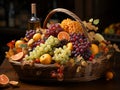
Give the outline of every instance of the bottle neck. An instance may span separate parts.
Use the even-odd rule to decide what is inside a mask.
[[[33,13],[32,12],[31,17],[37,17],[36,14],[37,13]]]
[[[36,5],[37,4],[33,3],[31,5],[31,13],[32,15],[36,15]]]
[[[38,21],[39,19],[38,17],[37,19],[36,12],[36,5],[37,4],[33,3],[31,5],[31,21]]]
[[[39,21],[39,17],[38,19],[35,13],[33,13],[31,17],[30,21]]]

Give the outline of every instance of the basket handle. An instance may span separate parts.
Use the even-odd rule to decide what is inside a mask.
[[[85,27],[81,20],[77,15],[70,11],[66,9],[62,8],[58,8],[54,9],[48,13],[48,14],[43,23],[43,28],[47,28],[47,24],[48,20],[52,17],[51,16],[57,12],[61,12],[66,14],[70,16],[77,21],[81,23],[83,29],[82,29],[86,37],[87,37],[90,42],[91,42],[90,38],[88,36],[87,28]]]

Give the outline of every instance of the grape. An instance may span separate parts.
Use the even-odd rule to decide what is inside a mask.
[[[64,45],[62,49],[61,47],[55,49],[54,51],[54,55],[53,55],[52,59],[56,61],[54,62],[62,63],[60,64],[64,64],[69,61],[67,60],[70,60],[71,52],[72,51],[68,49],[66,45]]]
[[[46,42],[45,41],[41,39],[37,40],[39,41],[34,42],[32,46],[33,48],[41,44],[42,43]]]
[[[46,37],[47,38],[51,35],[57,37],[57,36],[60,31],[64,31],[63,30],[59,24],[60,23],[53,23],[55,24],[50,24],[49,28],[46,30],[45,38]]]
[[[60,43],[60,42],[57,37],[56,39],[54,36],[50,36],[45,42],[45,44],[50,45],[52,46],[50,47],[53,47]]]
[[[59,41],[61,42],[55,47],[62,47],[63,45],[67,45],[68,41],[69,40],[64,39]]]
[[[25,56],[25,60],[34,60],[40,58],[40,56],[41,56],[46,53],[51,54],[49,55],[53,55],[53,51],[55,46],[60,43],[59,42],[59,40],[55,37],[51,36],[44,42],[46,43],[42,43],[34,48],[33,51],[32,50],[26,58]],[[55,41],[56,41],[56,42],[55,43]]]
[[[89,51],[90,43],[87,38],[86,38],[84,34],[78,33],[73,33],[71,34],[70,35],[70,41],[71,41],[73,45],[72,56],[77,57],[79,55],[81,55],[85,60],[89,59],[89,58],[91,54],[90,49]]]
[[[26,32],[25,36],[29,41],[31,39],[36,32],[36,30],[29,30],[27,31]]]

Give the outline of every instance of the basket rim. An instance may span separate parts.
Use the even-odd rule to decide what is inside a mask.
[[[44,68],[49,67],[57,67],[57,65],[53,64],[42,64],[38,63],[40,64],[34,63],[33,66],[38,67],[46,67]],[[21,62],[17,61],[9,60],[10,63],[15,65],[22,66]],[[26,65],[28,65],[27,63]]]

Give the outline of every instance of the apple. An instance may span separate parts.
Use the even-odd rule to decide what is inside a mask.
[[[43,64],[50,64],[52,60],[52,59],[51,55],[47,54],[43,54],[40,58],[40,63]]]

